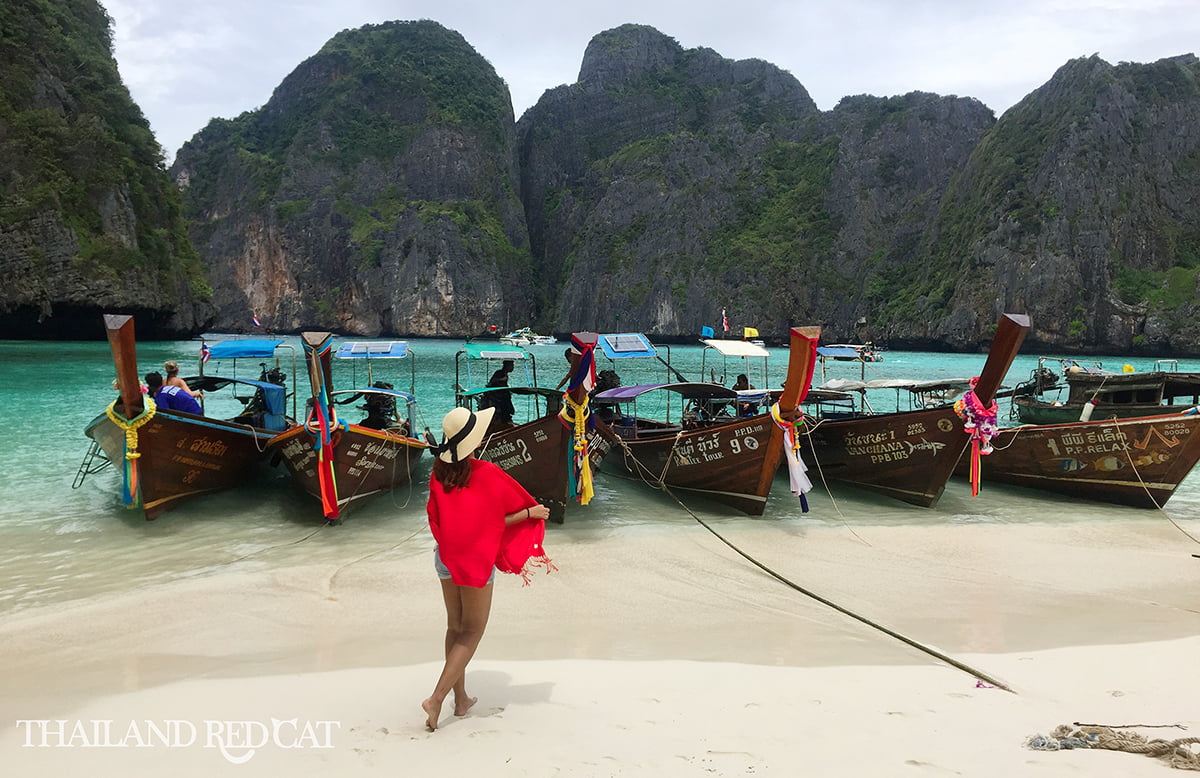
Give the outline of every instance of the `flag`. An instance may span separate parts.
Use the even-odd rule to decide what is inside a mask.
[[[750,327],[744,327],[744,339],[757,338],[759,335],[758,329]]]
[[[201,364],[206,364],[211,357],[211,351],[207,345],[203,340],[200,354],[200,358]]]
[[[722,328],[724,332],[729,332],[730,329],[728,319],[726,315],[726,310],[722,308]]]
[[[701,331],[701,337],[710,339],[714,337],[715,333],[712,327],[706,326],[702,326]]]
[[[256,328],[262,327],[260,321],[256,315],[252,314],[252,318],[253,324]]]

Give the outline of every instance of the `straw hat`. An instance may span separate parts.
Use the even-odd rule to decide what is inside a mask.
[[[443,432],[442,443],[437,447],[437,455],[443,462],[452,463],[465,460],[481,444],[495,412],[495,408],[488,408],[475,413],[464,407],[458,407],[446,414],[442,422]]]

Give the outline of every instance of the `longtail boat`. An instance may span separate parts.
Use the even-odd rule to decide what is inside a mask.
[[[84,429],[93,442],[76,478],[75,486],[109,462],[121,467],[121,500],[128,508],[140,507],[149,521],[189,499],[238,486],[258,476],[265,467],[268,441],[294,421],[286,416],[286,387],[271,381],[227,378],[212,375],[188,378],[189,386],[206,392],[206,407],[219,400],[212,393],[230,387],[243,392],[246,407],[233,419],[220,419],[161,408],[142,393],[137,361],[134,321],[130,315],[104,315],[104,320],[117,374],[119,397]],[[255,357],[271,357],[280,341],[263,341],[254,352]],[[274,375],[281,375],[276,364]]]
[[[477,410],[503,401],[500,394],[513,401],[514,418],[509,421],[495,414],[478,453],[479,458],[496,463],[550,510],[550,521],[563,523],[569,502],[585,504],[591,500],[591,474],[610,447],[607,441],[596,429],[588,401],[589,384],[595,379],[592,364],[596,333],[581,332],[573,334],[572,345],[578,364],[566,392],[537,386],[536,358],[521,346],[502,343],[467,343],[456,355],[456,403]],[[522,366],[526,374],[524,385],[476,387],[475,373],[496,363],[503,364],[506,360]]]
[[[736,391],[711,383],[679,382],[667,384],[617,387],[600,392],[593,398],[603,419],[599,405],[615,407],[606,429],[614,448],[601,464],[604,471],[618,468],[653,485],[694,494],[728,505],[749,515],[761,515],[784,452],[784,431],[769,411],[738,417],[736,409],[746,400]],[[788,375],[776,409],[785,424],[797,415],[797,408],[811,381],[819,327],[791,328]],[[673,423],[668,412],[665,419],[639,416],[634,403],[651,392],[662,392],[684,401],[677,421]],[[639,343],[629,333],[600,337],[607,356],[657,357],[657,352],[642,335]]]
[[[1069,360],[1061,360],[1067,391],[1066,399],[1053,399],[1048,390],[1060,388],[1056,383],[1037,392],[1014,398],[1013,405],[1018,419],[1025,424],[1056,424],[1095,419],[1133,418],[1171,413],[1200,403],[1200,373],[1159,370],[1145,373],[1129,372],[1116,373],[1106,372]],[[1054,375],[1044,365],[1046,358],[1038,358],[1038,371]],[[1160,360],[1160,364],[1174,362],[1174,360]]]
[[[863,415],[850,418],[812,418],[807,421],[802,454],[815,480],[819,478],[847,483],[915,505],[929,507],[936,504],[971,438],[952,404],[923,409]],[[982,405],[990,404],[1030,328],[1029,317],[1007,313],[1000,320],[985,364],[973,391]]]
[[[325,520],[336,524],[351,504],[375,494],[411,483],[412,473],[428,444],[414,435],[411,411],[415,398],[411,391],[396,390],[387,382],[375,381],[369,369],[365,385],[335,392],[332,376],[332,334],[327,332],[303,332],[302,338],[312,393],[306,420],[271,439],[271,449],[278,451],[294,482],[304,491],[320,500]],[[403,359],[410,354],[406,343],[387,342],[345,344],[338,355],[348,359]],[[359,423],[345,421],[336,405],[363,400],[366,417]],[[401,402],[407,414],[401,417],[397,411]]]
[[[1200,415],[1194,408],[1186,412],[1136,418],[1011,427],[1002,429],[992,441],[993,452],[982,460],[983,479],[1064,494],[1076,498],[1147,508],[1163,507],[1200,459]]]

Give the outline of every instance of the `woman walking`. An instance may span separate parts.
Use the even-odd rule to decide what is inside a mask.
[[[489,408],[474,414],[468,408],[455,408],[443,418],[443,441],[436,448],[427,511],[430,528],[437,544],[434,559],[447,613],[444,667],[431,696],[422,703],[428,730],[436,730],[445,697],[454,691],[454,715],[464,717],[477,700],[468,696],[465,687],[465,671],[484,633],[491,607],[495,570],[527,576],[529,566],[542,565],[554,569],[542,546],[549,509],[530,496],[515,480],[496,465],[473,457],[489,426],[495,409]]]

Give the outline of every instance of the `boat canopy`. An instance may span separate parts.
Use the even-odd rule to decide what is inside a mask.
[[[266,358],[273,357],[278,346],[283,343],[282,339],[241,339],[217,342],[209,346],[209,359],[244,358]]]
[[[819,346],[816,350],[819,357],[828,358],[838,360],[858,360],[862,357],[859,349],[848,345],[832,345],[830,346]]]
[[[515,386],[513,387],[481,387],[463,391],[457,394],[462,398],[471,398],[499,391],[505,391],[517,396],[535,395],[550,398],[561,398],[563,391],[544,387]]]
[[[360,396],[371,394],[386,395],[404,400],[407,405],[412,405],[416,403],[416,399],[413,394],[400,390],[377,387],[362,387],[364,388],[345,390],[337,390],[330,393],[330,397],[337,397],[345,395],[353,395],[337,401],[340,404],[352,402]]]
[[[677,393],[686,399],[708,400],[713,399],[738,399],[746,395],[762,395],[767,393],[760,390],[752,390],[742,393],[718,384],[693,382],[681,383],[635,385],[618,387],[598,393],[593,399],[598,402],[629,402],[650,391],[661,390]]]
[[[611,360],[639,357],[658,357],[658,352],[645,335],[640,333],[620,333],[618,334],[601,334],[598,338],[598,343],[606,356]]]
[[[745,341],[710,339],[704,339],[700,342],[714,349],[723,356],[740,357],[760,357],[765,358],[770,356],[770,352],[765,347]]]
[[[956,389],[962,392],[970,387],[970,379],[962,378],[923,380],[919,381],[906,379],[875,379],[867,381],[847,379],[832,379],[815,388],[829,391],[844,392],[886,389],[907,390],[914,393],[923,393]]]
[[[463,352],[468,359],[486,359],[519,361],[531,359],[533,355],[520,346],[497,343],[479,343],[469,342],[464,345]]]
[[[409,344],[405,341],[382,341],[380,342],[345,342],[340,345],[335,355],[339,359],[402,359],[409,355]]]

